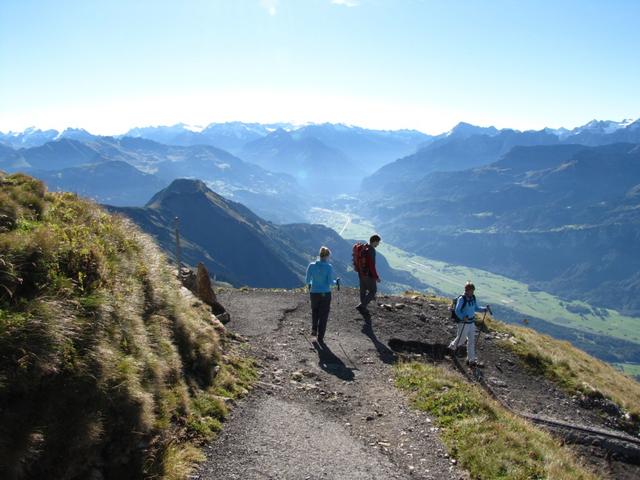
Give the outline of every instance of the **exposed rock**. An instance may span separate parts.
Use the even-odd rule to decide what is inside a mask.
[[[495,377],[490,377],[488,382],[497,387],[504,388],[508,387],[507,386],[506,382],[502,380]]]
[[[185,287],[197,296],[201,301],[210,306],[213,313],[222,324],[227,324],[230,320],[230,315],[222,305],[218,301],[212,286],[210,276],[204,264],[200,262],[197,268],[197,274],[188,268],[181,267],[178,277],[184,287]]]
[[[226,331],[224,330],[226,330],[223,323],[218,316],[212,314],[211,317],[212,322],[214,327],[217,331],[221,333]]]
[[[197,266],[196,283],[196,294],[202,301],[211,306],[218,303],[216,296],[213,290],[208,270],[206,268],[202,262],[199,262]]]
[[[196,291],[196,275],[193,271],[186,267],[182,267],[178,273],[178,278],[184,287],[195,293]]]

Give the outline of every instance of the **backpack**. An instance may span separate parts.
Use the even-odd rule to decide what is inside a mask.
[[[368,274],[368,263],[367,258],[369,254],[369,249],[370,247],[367,243],[358,242],[353,245],[352,250],[352,259],[354,271],[361,274]]]
[[[463,298],[463,303],[461,308],[464,309],[466,305],[468,302],[466,295],[461,295],[451,300],[453,301],[452,302],[450,308],[451,319],[455,321],[457,323],[462,321],[462,319],[458,318],[455,312],[458,299],[461,297]],[[476,301],[475,296],[476,295],[472,295],[471,303]]]

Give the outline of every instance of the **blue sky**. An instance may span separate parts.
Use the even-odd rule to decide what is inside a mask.
[[[94,133],[121,133],[134,126],[185,123],[196,124],[233,120],[251,121],[340,122],[376,128],[415,128],[432,134],[447,130],[459,121],[524,129],[581,125],[594,118],[619,120],[640,117],[640,27],[640,1],[631,0],[596,1],[418,0],[39,0],[3,0],[0,12],[0,131],[19,130],[32,125],[43,128],[83,127]]]

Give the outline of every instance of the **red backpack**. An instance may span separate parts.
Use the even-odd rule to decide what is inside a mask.
[[[366,243],[358,242],[353,245],[352,252],[352,258],[354,271],[359,273],[364,274],[368,273],[368,258],[370,245]]]

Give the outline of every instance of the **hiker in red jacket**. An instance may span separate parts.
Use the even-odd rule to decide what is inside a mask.
[[[368,245],[365,246],[363,253],[366,257],[365,267],[359,270],[360,304],[355,308],[367,319],[371,318],[367,306],[375,297],[377,290],[377,283],[381,281],[376,269],[376,248],[379,244],[381,240],[379,235],[375,234],[370,237]]]

